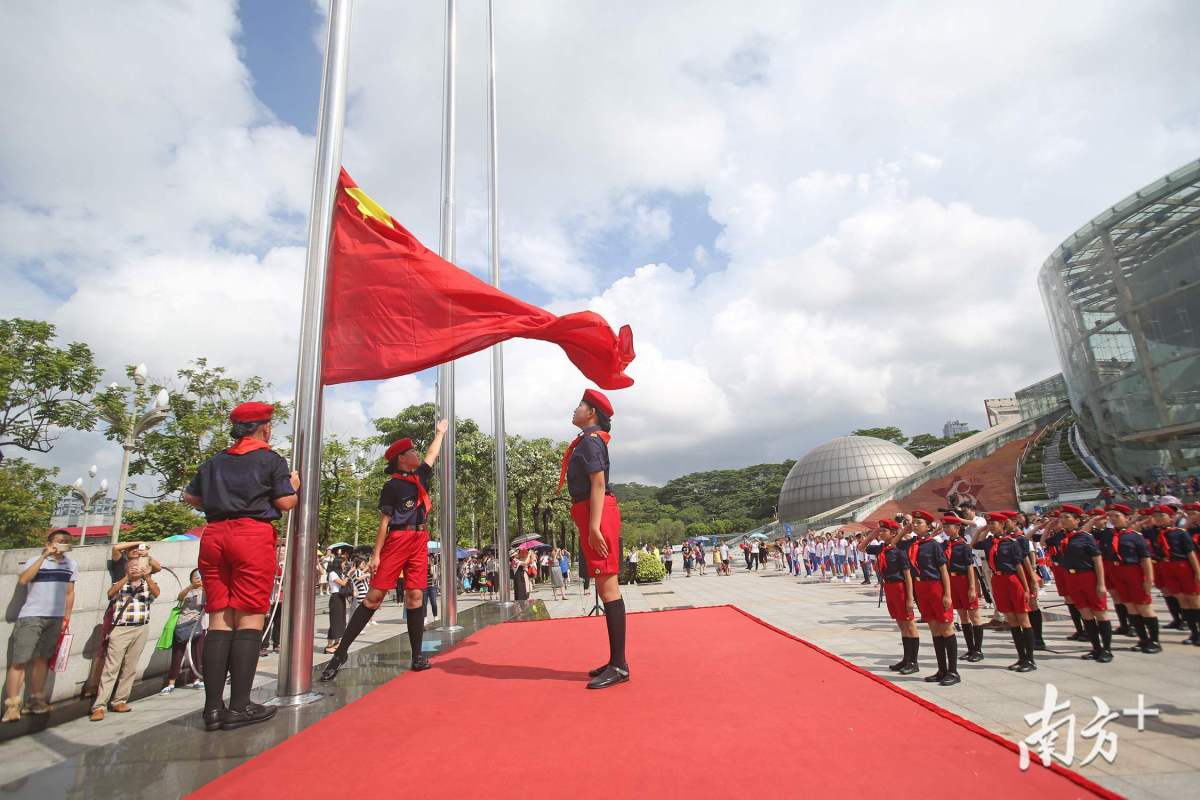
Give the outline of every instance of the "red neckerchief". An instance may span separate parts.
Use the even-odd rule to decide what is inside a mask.
[[[1165,534],[1170,530],[1178,530],[1173,526],[1167,526],[1159,530],[1158,539],[1159,546],[1163,554],[1162,560],[1167,561],[1172,561],[1170,546]]]
[[[243,437],[224,452],[234,455],[240,455],[261,449],[270,449],[270,445],[263,440],[251,437]]]
[[[948,564],[950,563],[953,550],[958,543],[965,543],[965,539],[960,537],[953,537],[948,539],[944,551],[945,557]]]
[[[392,473],[390,477],[412,484],[417,488],[418,500],[425,510],[427,515],[431,509],[431,501],[427,492],[424,486],[416,475],[411,473]]]
[[[564,454],[561,464],[560,476],[557,488],[556,493],[561,491],[565,483],[570,459],[575,449],[581,440],[587,435],[595,436],[601,439],[607,446],[611,440],[611,435],[601,430],[598,430],[587,433],[581,432],[571,443]]]
[[[918,563],[917,556],[920,544],[925,540],[918,537],[914,539],[914,541],[908,548],[908,556],[910,563],[910,567],[913,571],[917,571],[917,565]]]
[[[877,571],[881,577],[886,572],[886,555],[889,550],[894,549],[894,545],[890,544],[884,544],[883,547],[877,557]]]

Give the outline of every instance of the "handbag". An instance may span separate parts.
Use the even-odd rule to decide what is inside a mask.
[[[69,631],[69,625],[64,624],[59,636],[54,659],[52,663],[52,668],[54,672],[61,673],[66,670],[71,646],[73,640],[73,636]]]
[[[173,607],[164,625],[156,646],[156,650],[168,650],[172,648],[174,639],[174,635],[182,605],[182,603]]]

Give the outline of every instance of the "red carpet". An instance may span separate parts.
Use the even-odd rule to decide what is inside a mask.
[[[255,798],[268,786],[273,796],[304,798],[396,797],[447,798],[648,798],[833,797],[938,798],[961,792],[977,798],[1115,797],[1070,771],[1035,767],[1020,773],[1015,746],[729,606],[629,615],[630,683],[603,691],[585,691],[585,671],[608,657],[602,618],[503,624],[489,627],[433,660],[433,670],[398,677],[196,792],[194,798]]]

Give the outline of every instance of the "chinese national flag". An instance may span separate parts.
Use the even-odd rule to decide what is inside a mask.
[[[329,384],[378,379],[413,373],[473,353],[515,336],[557,343],[581,372],[602,389],[620,389],[634,383],[623,371],[634,358],[631,328],[623,325],[618,336],[600,315],[587,311],[558,316],[502,292],[430,251],[356,186],[344,169],[340,176],[333,218],[325,314],[323,382]]]

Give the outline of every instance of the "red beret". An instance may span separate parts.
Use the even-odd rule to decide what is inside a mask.
[[[390,461],[396,456],[413,449],[414,445],[411,439],[406,437],[393,442],[387,449],[384,456],[384,461]]]
[[[1008,520],[1008,517],[1002,512],[989,512],[986,516],[987,522],[1004,522]]]
[[[1107,507],[1108,512],[1119,512],[1127,515],[1132,513],[1132,509],[1128,505],[1122,504],[1113,504]]]
[[[1011,520],[1017,518],[1020,514],[1020,512],[1009,510],[1001,512],[1004,516]]]
[[[1138,509],[1137,514],[1140,516],[1149,516],[1154,512],[1154,508],[1150,507],[1146,507]]]
[[[1171,515],[1175,515],[1175,510],[1171,506],[1163,504],[1158,506],[1153,509],[1153,513],[1161,513]]]
[[[887,528],[891,530],[899,530],[900,526],[894,520],[888,519],[883,519],[878,521],[878,526],[883,528]]]
[[[1098,507],[1091,509],[1088,513],[1092,516],[1102,517],[1106,515],[1105,509]]]
[[[963,525],[968,523],[956,515],[952,514],[943,515],[942,522],[944,524],[950,524]]]
[[[1083,509],[1076,505],[1070,504],[1062,504],[1060,507],[1060,512],[1074,515],[1078,517],[1084,516],[1084,513]]]
[[[586,389],[583,395],[582,400],[597,410],[601,412],[607,417],[611,418],[614,414],[613,407],[605,395],[593,389]]]
[[[932,523],[935,519],[933,515],[922,509],[917,509],[912,512],[913,520],[921,519]]]
[[[275,408],[273,404],[252,401],[243,403],[235,407],[229,414],[229,419],[235,423],[263,422],[268,421],[273,417]]]
[[[1200,503],[1188,503],[1183,506],[1183,510],[1188,511],[1200,511]]]

